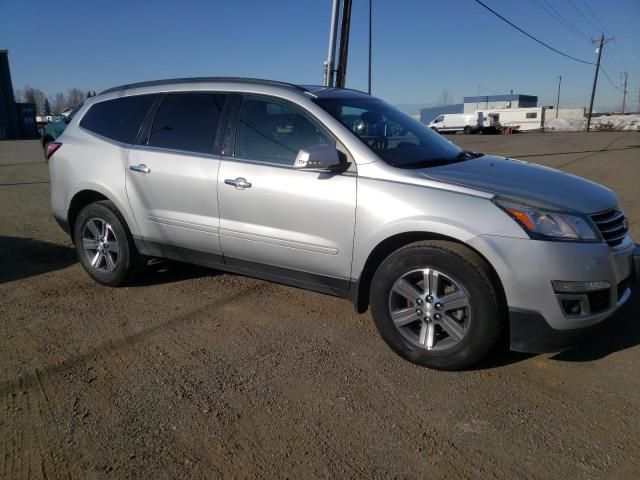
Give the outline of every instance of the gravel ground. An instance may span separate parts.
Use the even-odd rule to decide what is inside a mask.
[[[580,478],[635,479],[640,477],[640,295],[632,299],[603,330],[574,350],[554,355],[528,355],[498,352],[475,370],[456,373],[437,372],[417,367],[395,356],[379,338],[369,314],[357,315],[347,300],[182,264],[156,261],[136,286],[112,290],[93,283],[78,264],[70,241],[52,220],[48,202],[48,173],[37,141],[0,141],[0,333],[0,479],[97,478],[214,478],[331,477],[390,478]],[[447,137],[469,149],[521,158],[585,176],[615,189],[628,213],[635,238],[640,239],[640,133],[618,132]]]

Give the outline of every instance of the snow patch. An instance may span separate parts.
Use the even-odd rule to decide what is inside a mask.
[[[640,113],[633,115],[612,115],[593,117],[591,123],[592,130],[609,131],[620,131],[625,130],[640,131]],[[586,130],[586,118],[579,119],[552,119],[545,122],[545,131],[560,131],[569,132],[582,131]]]

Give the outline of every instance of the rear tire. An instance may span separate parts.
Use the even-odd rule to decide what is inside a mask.
[[[473,129],[469,126],[466,126],[463,130],[463,132],[465,135],[469,135],[473,133]]]
[[[85,270],[95,281],[104,285],[113,287],[120,286],[131,281],[138,273],[141,262],[141,257],[136,248],[131,234],[124,219],[113,203],[109,201],[99,201],[85,206],[80,212],[75,222],[74,231],[74,240],[78,257]]]
[[[370,291],[370,303],[375,324],[383,339],[397,354],[415,364],[441,370],[461,370],[474,365],[489,353],[498,340],[505,318],[504,309],[500,305],[498,292],[491,279],[490,271],[484,260],[468,248],[455,243],[443,241],[423,241],[410,244],[396,251],[383,261],[374,275]]]

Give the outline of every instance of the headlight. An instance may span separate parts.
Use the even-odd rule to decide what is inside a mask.
[[[554,212],[549,212],[529,207],[503,202],[495,202],[504,210],[517,222],[521,225],[532,238],[541,238],[567,240],[595,241],[599,240],[598,234],[594,230],[586,219],[579,216]]]

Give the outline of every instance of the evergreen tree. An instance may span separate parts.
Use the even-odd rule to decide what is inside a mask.
[[[88,90],[86,96],[86,98],[90,98],[92,95],[90,90]]]
[[[44,115],[46,116],[50,116],[51,114],[51,107],[48,98],[45,99],[44,108]]]

